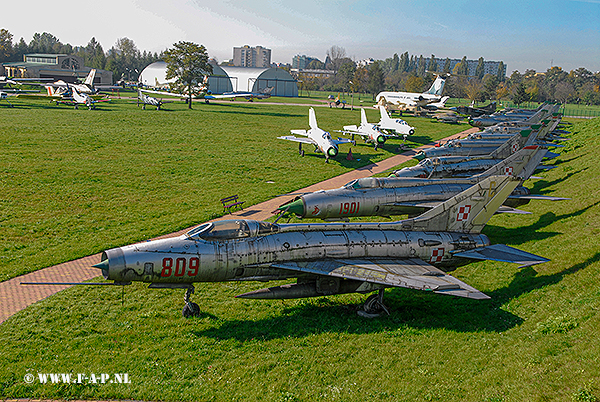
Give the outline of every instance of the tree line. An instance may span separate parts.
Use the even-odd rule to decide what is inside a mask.
[[[98,41],[93,36],[86,46],[73,46],[69,44],[63,44],[56,36],[46,32],[34,34],[32,40],[28,43],[22,38],[17,42],[13,42],[13,36],[7,29],[0,29],[0,63],[7,62],[23,61],[23,55],[33,53],[62,54],[75,55],[83,58],[86,67],[111,71],[115,80],[121,79],[134,81],[138,80],[139,73],[148,65],[163,58],[163,51],[161,54],[144,51],[140,51],[132,40],[126,37],[117,39],[116,43],[106,52]]]
[[[361,93],[375,95],[383,90],[391,91],[424,92],[431,86],[437,74],[448,75],[443,95],[459,98],[466,98],[476,102],[496,100],[510,100],[517,104],[528,102],[556,102],[600,105],[600,72],[593,73],[583,67],[567,72],[556,66],[539,73],[528,68],[523,74],[516,70],[506,78],[504,62],[500,62],[496,74],[484,74],[484,57],[479,57],[474,76],[470,75],[466,55],[451,69],[451,61],[447,58],[440,64],[433,54],[428,59],[422,55],[418,57],[407,52],[382,60],[376,60],[371,65],[360,66],[347,56],[344,49],[334,45],[327,53],[329,63],[329,68],[334,71],[334,75],[327,78],[314,77],[302,79],[302,89]]]

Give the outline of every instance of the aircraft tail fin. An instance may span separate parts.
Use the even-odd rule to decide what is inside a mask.
[[[380,122],[382,123],[388,121],[390,118],[385,107],[380,105],[379,107],[380,111],[381,118]]]
[[[429,89],[425,94],[429,94],[439,96],[442,94],[445,83],[445,79],[438,75],[432,85]]]
[[[311,129],[317,129],[318,127],[315,112],[313,108],[311,107],[309,110],[309,125]]]
[[[467,233],[480,233],[485,225],[521,181],[521,178],[513,176],[490,176],[466,190],[419,216],[415,218],[401,221],[402,230],[430,231],[447,231]]]
[[[84,82],[84,84],[89,86],[93,86],[93,84],[96,72],[96,69],[91,69],[89,73]]]
[[[533,145],[534,146],[527,146],[483,172],[475,177],[483,177],[503,175],[519,176],[525,179],[529,178],[541,161],[547,150],[542,150],[541,147]]]
[[[361,111],[361,125],[367,125],[368,123],[366,116],[366,113],[364,108],[362,108]]]
[[[46,86],[48,96],[54,96],[55,92],[55,88],[53,86],[47,85],[49,86]]]

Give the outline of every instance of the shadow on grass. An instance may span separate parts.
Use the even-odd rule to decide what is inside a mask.
[[[524,320],[500,307],[520,295],[558,283],[565,277],[579,271],[600,260],[600,251],[592,257],[563,271],[550,275],[538,276],[535,270],[530,267],[524,269],[517,274],[509,285],[489,293],[490,300],[480,301],[442,296],[428,293],[396,288],[387,291],[385,299],[391,311],[390,315],[371,320],[359,317],[356,313],[358,306],[339,305],[327,298],[320,298],[302,305],[283,310],[283,316],[271,317],[260,320],[225,321],[221,326],[204,330],[194,330],[190,333],[195,336],[244,341],[255,339],[301,338],[312,334],[327,333],[361,334],[398,331],[397,336],[405,335],[404,331],[412,329],[423,330],[440,328],[458,332],[475,332],[479,331],[502,332],[521,324]]]
[[[303,113],[290,113],[268,112],[261,109],[257,108],[252,105],[242,105],[234,103],[233,104],[215,103],[214,104],[208,103],[209,106],[215,105],[220,107],[221,109],[216,108],[212,110],[208,109],[204,109],[212,111],[210,112],[240,115],[254,115],[289,118],[291,117],[300,118],[306,115]],[[252,106],[252,110],[248,110],[248,106]]]
[[[557,184],[569,179],[573,176],[583,172],[589,168],[583,168],[583,169],[569,173],[560,178],[551,181],[541,180],[536,181],[531,189],[532,193],[539,194],[543,194],[544,190]],[[545,191],[546,193],[549,191]]]
[[[600,204],[600,201],[572,213],[557,215],[552,212],[548,212],[540,216],[536,222],[528,226],[522,226],[514,228],[508,228],[499,226],[487,225],[485,231],[488,232],[493,244],[502,243],[510,245],[516,245],[525,243],[534,240],[543,240],[561,234],[557,232],[540,232],[538,231],[558,221],[579,216],[591,208]]]

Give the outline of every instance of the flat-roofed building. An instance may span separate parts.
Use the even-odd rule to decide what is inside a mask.
[[[75,55],[57,54],[25,54],[23,62],[8,62],[2,64],[4,76],[18,78],[48,78],[56,81],[61,80],[72,83],[76,83],[86,78],[91,68],[84,66],[84,62],[83,58]],[[112,72],[104,70],[97,69],[94,81],[94,85],[112,85]]]
[[[241,47],[233,47],[233,57],[232,61],[234,66],[239,67],[260,67],[269,68],[271,65],[271,49],[268,49],[261,46],[251,47],[248,45]]]

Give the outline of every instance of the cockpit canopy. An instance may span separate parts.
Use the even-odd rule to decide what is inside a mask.
[[[327,140],[331,140],[332,139],[330,134],[329,132],[325,132],[322,134],[322,138]]]
[[[362,178],[354,180],[344,185],[344,188],[360,189],[374,188],[381,187],[380,179],[373,177],[368,177],[366,178]]]
[[[187,232],[186,236],[191,239],[196,239],[200,238],[207,241],[218,240],[236,239],[271,234],[279,231],[278,225],[267,222],[250,220],[224,220],[222,221],[208,222],[194,228]]]

